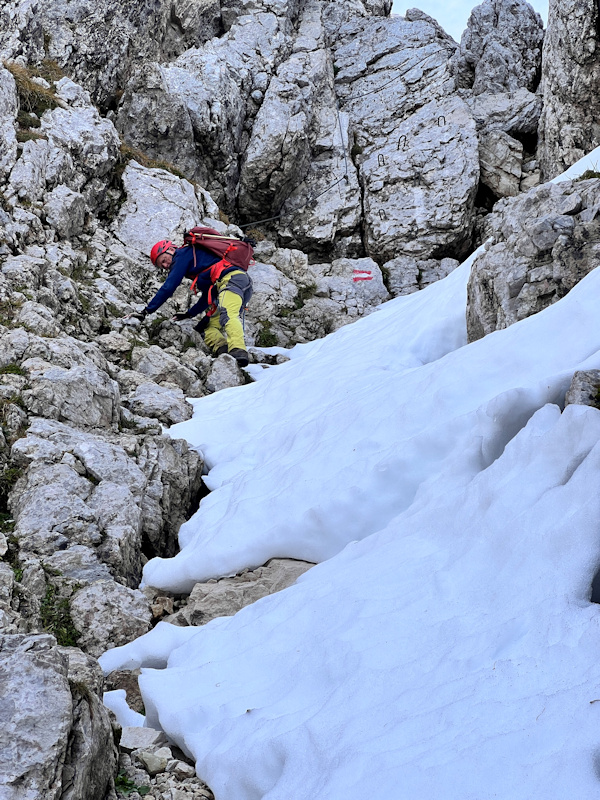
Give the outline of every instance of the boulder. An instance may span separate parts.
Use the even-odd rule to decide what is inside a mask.
[[[361,179],[364,190],[364,215],[367,251],[374,259],[387,261],[400,255],[410,255],[417,258],[431,258],[442,252],[463,255],[470,244],[475,196],[479,182],[479,150],[474,120],[468,107],[460,98],[454,97],[442,102],[433,101],[425,105],[397,128],[398,138],[366,151],[362,156]]]
[[[184,232],[194,226],[205,216],[202,196],[197,192],[191,184],[162,169],[148,169],[131,160],[123,173],[123,184],[128,198],[121,208],[114,226],[115,236],[128,247],[133,247],[146,254],[150,253],[151,248],[156,241],[163,239],[180,241]]]
[[[117,769],[119,752],[115,742],[112,723],[107,709],[102,703],[103,679],[102,671],[96,659],[73,647],[62,647],[61,652],[68,658],[68,678],[73,700],[72,727],[62,771],[62,789],[61,800],[103,800],[114,791],[114,780]]]
[[[465,101],[471,110],[478,131],[487,132],[495,130],[501,130],[514,136],[524,134],[536,134],[543,104],[540,96],[522,87],[514,91],[498,93],[482,93],[465,97]]]
[[[407,256],[400,256],[385,263],[382,270],[388,275],[387,284],[390,292],[394,297],[409,294],[424,288],[432,283],[445,277],[460,264],[457,260],[449,258],[438,260],[432,259],[420,260]]]
[[[32,301],[26,301],[20,309],[17,316],[17,323],[30,331],[40,336],[54,337],[58,336],[60,332],[60,328],[56,321],[55,315],[53,315],[50,309],[43,305]]]
[[[215,392],[227,388],[244,385],[245,381],[242,373],[234,357],[226,353],[220,356],[215,360],[206,380],[206,388],[208,392]]]
[[[154,418],[166,425],[172,425],[191,418],[193,411],[192,406],[186,401],[183,391],[177,387],[164,387],[151,382],[141,384],[125,402],[128,408],[136,415]]]
[[[252,571],[248,570],[234,577],[206,583],[197,583],[190,594],[187,605],[174,615],[164,620],[179,625],[202,625],[217,617],[233,615],[242,608],[265,596],[282,590],[292,585],[305,572],[312,567],[312,563],[287,559],[272,559],[266,564]]]
[[[106,176],[114,168],[119,154],[120,142],[119,137],[112,123],[108,119],[101,117],[97,110],[91,106],[82,108],[58,108],[44,113],[41,120],[41,131],[47,137],[50,144],[66,152],[81,173],[83,181],[93,178]]]
[[[182,389],[187,394],[194,396],[201,390],[201,385],[198,385],[198,375],[188,367],[183,365],[177,358],[157,346],[153,346],[133,349],[131,357],[131,365],[133,369],[159,384],[164,383],[174,384]]]
[[[78,645],[88,653],[97,657],[107,649],[125,644],[146,633],[149,629],[152,617],[148,602],[143,593],[138,590],[132,590],[113,581],[99,581],[76,591],[71,600],[71,616],[74,626],[81,634]]]
[[[27,410],[36,415],[67,422],[85,428],[110,428],[118,423],[119,392],[117,384],[102,371],[92,366],[74,366],[67,369],[51,365],[37,358],[31,358],[23,362],[23,368],[29,373],[32,387],[22,394]]]
[[[493,130],[480,136],[480,156],[481,182],[491,190],[496,197],[505,197],[514,196],[519,193],[522,169],[523,151],[523,144],[503,131],[499,130]]]
[[[46,196],[44,210],[48,224],[64,239],[69,239],[81,233],[84,225],[86,212],[86,204],[83,196],[79,192],[74,192],[64,185],[59,185]]]

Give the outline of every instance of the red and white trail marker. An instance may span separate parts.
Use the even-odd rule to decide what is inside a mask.
[[[353,272],[354,273],[353,282],[365,281],[369,281],[373,279],[371,270],[364,270],[354,269]]]

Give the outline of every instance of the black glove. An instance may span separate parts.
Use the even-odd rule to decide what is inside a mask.
[[[183,312],[181,313],[177,313],[172,317],[172,321],[180,321],[191,318],[188,312]]]
[[[251,236],[246,236],[242,238],[242,241],[249,244],[252,248],[255,248],[257,243],[255,239]]]
[[[132,313],[127,316],[127,319],[136,319],[140,321],[143,321],[146,317],[148,313],[146,309],[141,310],[143,311],[137,311]]]
[[[200,319],[200,321],[194,326],[194,330],[201,334],[205,331],[210,321],[210,317],[205,315]]]

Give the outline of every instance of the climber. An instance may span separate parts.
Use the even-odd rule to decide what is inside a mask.
[[[177,249],[171,241],[161,240],[152,247],[150,257],[154,265],[169,272],[168,276],[154,297],[142,311],[131,316],[142,320],[149,314],[153,313],[171,297],[184,278],[192,279],[192,290],[201,292],[200,298],[187,312],[174,315],[177,321],[202,315],[200,321],[194,329],[203,334],[205,342],[215,356],[228,352],[242,367],[248,365],[248,355],[244,339],[244,332],[240,315],[252,296],[252,280],[245,270],[227,262],[225,258],[216,254],[200,244],[189,244]],[[212,235],[222,240],[217,231],[212,231]],[[212,229],[197,229],[205,232]]]

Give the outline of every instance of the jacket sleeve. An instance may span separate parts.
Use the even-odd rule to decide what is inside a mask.
[[[147,305],[145,310],[149,313],[153,313],[169,299],[174,293],[186,274],[186,263],[184,258],[180,257],[180,251],[176,251],[171,269],[167,278],[152,300]]]

